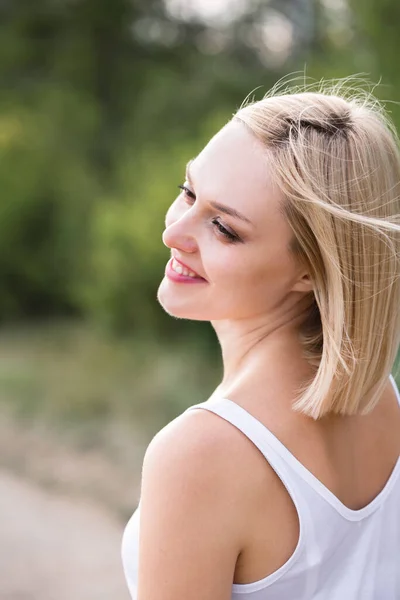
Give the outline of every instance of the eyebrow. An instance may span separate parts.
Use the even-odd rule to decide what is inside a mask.
[[[226,205],[211,201],[209,204],[214,208],[220,211],[233,217],[241,220],[251,225],[253,224],[247,217],[235,209]],[[186,166],[186,177],[190,184],[194,187],[190,172],[191,165],[194,161],[194,159],[190,159]]]

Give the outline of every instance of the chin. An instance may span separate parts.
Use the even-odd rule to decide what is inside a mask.
[[[210,320],[209,316],[204,314],[204,311],[198,309],[202,307],[197,306],[193,299],[185,298],[185,294],[180,294],[179,291],[174,291],[167,288],[163,281],[158,288],[157,299],[164,311],[171,316],[179,319],[183,319],[204,321],[208,321]]]

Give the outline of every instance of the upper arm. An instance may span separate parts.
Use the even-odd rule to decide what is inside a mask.
[[[240,490],[235,473],[234,460],[227,445],[232,434],[226,424],[206,411],[198,410],[181,415],[154,437],[146,452],[143,464],[140,504],[139,567],[138,578],[138,600],[230,600],[235,566],[241,545],[240,516],[241,509]]]

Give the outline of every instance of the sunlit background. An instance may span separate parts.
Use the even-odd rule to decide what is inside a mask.
[[[145,449],[154,433],[190,405],[205,400],[218,382],[222,367],[217,344],[210,324],[185,322],[165,315],[155,298],[170,252],[161,242],[165,213],[183,179],[185,165],[249,95],[258,99],[282,76],[306,82],[358,74],[385,102],[395,122],[400,125],[400,70],[398,66],[400,7],[398,0],[164,0],[0,0],[0,321],[0,600],[128,600],[118,554],[123,525],[138,503],[141,465]]]

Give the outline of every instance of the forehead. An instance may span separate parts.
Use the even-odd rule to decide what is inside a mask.
[[[271,216],[271,213],[279,213],[279,207],[282,199],[279,190],[273,185],[271,176],[268,152],[259,140],[249,131],[245,125],[237,121],[231,121],[215,135],[191,164],[190,169],[196,194],[210,201],[220,201],[240,211],[255,224],[265,215]]]

